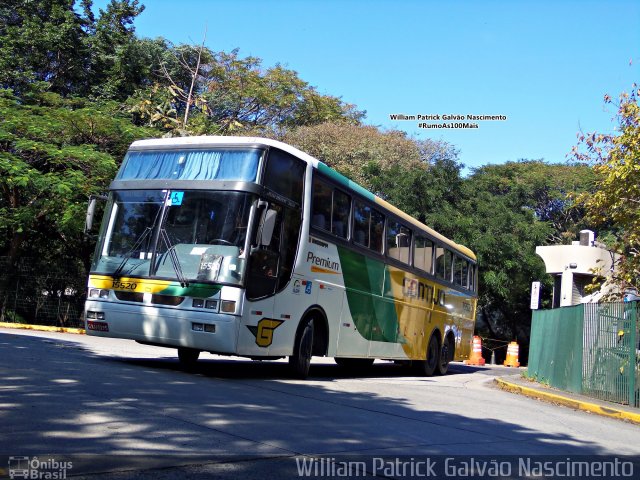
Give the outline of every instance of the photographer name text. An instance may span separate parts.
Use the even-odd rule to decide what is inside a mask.
[[[409,115],[401,113],[389,114],[390,121],[408,121],[417,122],[418,128],[427,129],[477,129],[481,125],[477,122],[492,121],[507,121],[508,117],[506,115],[470,114],[414,114]]]

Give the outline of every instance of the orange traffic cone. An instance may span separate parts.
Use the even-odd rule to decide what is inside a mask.
[[[468,360],[465,360],[464,363],[468,365],[485,365],[485,361],[482,355],[482,342],[480,336],[473,336],[472,346],[473,345],[471,354]]]
[[[516,341],[509,342],[506,359],[504,362],[504,366],[511,367],[520,367],[519,360],[519,346]]]

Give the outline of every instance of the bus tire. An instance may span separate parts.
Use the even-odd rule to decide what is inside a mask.
[[[454,350],[455,346],[451,336],[448,335],[442,345],[440,352],[437,368],[435,373],[438,375],[445,375],[448,370],[448,366],[454,356]]]
[[[352,372],[360,372],[368,370],[374,363],[374,359],[368,358],[355,358],[335,357],[334,359],[337,365],[341,368],[347,371]]]
[[[190,348],[182,347],[178,347],[178,357],[181,364],[186,367],[191,367],[195,366],[200,354],[200,350]]]
[[[310,318],[303,321],[298,330],[294,344],[293,354],[289,358],[289,365],[293,376],[300,379],[304,379],[308,377],[313,350],[313,342],[314,326],[313,319]]]
[[[414,369],[418,375],[428,377],[432,376],[438,367],[440,355],[440,349],[438,337],[434,332],[431,336],[426,349],[425,356],[425,360],[415,361],[413,363]]]

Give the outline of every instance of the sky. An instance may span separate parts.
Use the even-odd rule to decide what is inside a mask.
[[[317,0],[234,0],[141,0],[147,9],[134,22],[138,37],[163,37],[174,43],[200,44],[206,31],[206,46],[215,51],[228,51],[239,47],[240,55],[260,57],[265,69],[278,63],[298,72],[299,76],[323,94],[337,96],[367,112],[365,123],[385,129],[400,129],[419,139],[445,140],[460,150],[459,159],[469,168],[521,159],[544,159],[550,162],[566,162],[578,132],[613,132],[615,107],[603,103],[605,93],[616,98],[640,80],[640,0],[588,1],[535,1]],[[478,128],[425,129],[419,124],[454,124],[475,123]],[[506,120],[469,121],[466,115],[502,115]],[[392,121],[390,114],[416,115],[416,121]],[[440,120],[420,121],[417,116],[440,115]],[[466,120],[442,120],[443,115],[462,115]],[[104,8],[109,0],[94,0],[95,8]]]

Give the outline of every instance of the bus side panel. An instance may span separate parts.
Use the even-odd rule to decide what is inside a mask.
[[[245,301],[243,309],[243,315],[240,321],[238,336],[237,354],[241,356],[256,357],[269,355],[269,347],[271,346],[276,329],[279,328],[274,321],[274,297],[271,296],[267,298],[255,301]]]
[[[465,344],[473,332],[473,313],[475,309],[475,299],[461,292],[395,267],[386,265],[382,262],[345,248],[339,248],[347,294],[347,306],[355,328],[360,335],[370,342],[368,355],[375,358],[424,359],[429,338],[436,328],[444,339],[451,330],[456,341],[456,358],[464,358],[468,353],[469,346]],[[343,335],[344,326],[341,330],[338,353],[348,352],[353,355],[361,353],[362,345],[352,344],[354,335]]]
[[[359,328],[350,308],[351,303],[360,299],[365,303],[371,295],[357,292],[345,292],[345,298],[342,307],[342,311],[340,319],[336,357],[351,357],[355,358],[368,356],[370,342]],[[367,323],[359,319],[360,326]]]
[[[342,321],[343,305],[345,303],[345,290],[343,286],[326,282],[316,279],[319,285],[318,298],[317,303],[324,311],[327,317],[327,323],[329,331],[328,347],[327,356],[332,357],[337,356],[337,350]]]

